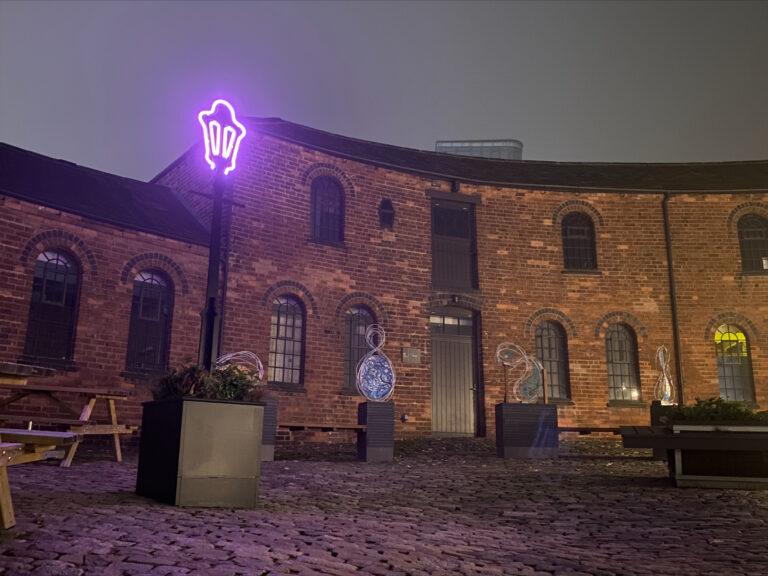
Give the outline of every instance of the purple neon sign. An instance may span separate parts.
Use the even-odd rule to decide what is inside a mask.
[[[210,110],[204,110],[199,113],[198,118],[203,130],[206,152],[205,157],[212,170],[222,170],[225,175],[234,170],[240,143],[246,133],[245,127],[236,119],[234,110],[230,103],[222,99],[218,99],[213,102]]]

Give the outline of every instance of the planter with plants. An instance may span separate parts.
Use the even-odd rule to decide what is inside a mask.
[[[155,400],[143,404],[139,460],[136,491],[140,495],[177,506],[254,508],[258,500],[264,406],[260,402],[262,389],[258,372],[235,362],[218,364],[209,372],[196,365],[187,365],[175,370],[159,381],[154,393]]]
[[[695,405],[675,407],[667,416],[670,433],[668,443],[670,451],[668,460],[671,476],[679,486],[730,488],[768,488],[768,411],[755,412],[742,404],[714,398],[697,400]]]

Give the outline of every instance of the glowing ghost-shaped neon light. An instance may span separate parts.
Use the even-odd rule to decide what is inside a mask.
[[[221,170],[226,175],[235,169],[235,164],[240,143],[246,133],[245,127],[236,119],[234,110],[230,103],[222,99],[216,99],[209,110],[200,111],[198,117],[203,130],[206,152],[205,158],[212,170]]]

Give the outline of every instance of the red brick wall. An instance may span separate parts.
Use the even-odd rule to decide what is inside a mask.
[[[118,417],[134,424],[140,421],[140,403],[151,399],[148,380],[122,378],[125,368],[133,279],[138,271],[151,268],[164,270],[174,284],[174,296],[170,356],[170,365],[180,364],[186,357],[197,357],[200,320],[199,313],[203,306],[207,259],[206,248],[131,230],[119,229],[75,215],[35,205],[0,195],[1,228],[0,239],[0,361],[19,361],[23,354],[35,262],[41,250],[60,248],[75,256],[81,269],[81,282],[74,354],[75,371],[59,372],[58,379],[71,385],[117,388],[130,392],[130,400],[118,408]],[[55,232],[46,237],[45,232]]]

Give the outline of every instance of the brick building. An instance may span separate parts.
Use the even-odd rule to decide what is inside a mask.
[[[504,376],[493,355],[500,341],[514,341],[539,357],[548,372],[549,401],[558,403],[561,423],[572,426],[609,426],[646,423],[657,377],[653,354],[662,343],[671,351],[671,375],[682,387],[685,401],[718,395],[766,407],[768,403],[767,364],[762,337],[768,326],[768,161],[700,164],[599,164],[492,160],[424,152],[346,138],[275,119],[249,119],[236,170],[228,179],[223,248],[221,351],[257,351],[267,367],[269,387],[280,400],[280,422],[340,425],[355,423],[354,366],[367,347],[359,334],[373,321],[387,329],[384,351],[396,365],[396,434],[493,434],[493,405],[503,400]],[[76,263],[79,290],[74,337],[63,347],[67,367],[84,380],[107,379],[136,392],[136,402],[149,398],[147,374],[196,354],[204,293],[212,176],[198,144],[146,185],[3,146],[0,150],[0,199],[4,223],[0,286],[0,360],[47,360],[30,354],[30,334],[45,315],[36,310],[34,276],[57,252]],[[164,328],[140,322],[144,290],[170,312]],[[135,358],[147,341],[154,355],[147,366]]]

